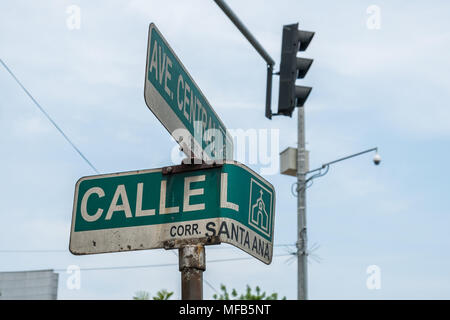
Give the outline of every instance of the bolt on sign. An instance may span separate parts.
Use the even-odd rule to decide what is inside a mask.
[[[202,241],[208,243],[207,239],[215,238],[222,242],[232,244],[267,264],[272,261],[275,197],[274,187],[268,182],[243,164],[233,161],[226,161],[220,165],[211,165],[204,169],[192,170],[178,170],[181,166],[83,177],[76,183],[70,241],[70,251],[76,255],[160,248],[167,248],[167,243],[188,240]]]
[[[148,107],[179,144],[184,152],[190,159],[193,153],[195,159],[202,159],[207,163],[233,158],[233,140],[226,128],[210,104],[165,39],[152,22],[149,27],[146,67],[145,77],[144,94],[145,101]]]

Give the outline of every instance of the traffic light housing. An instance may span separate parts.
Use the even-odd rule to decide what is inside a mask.
[[[302,107],[307,99],[312,89],[312,87],[298,86],[294,83],[298,79],[303,79],[307,73],[313,61],[312,59],[301,58],[297,57],[297,52],[306,50],[315,33],[313,32],[298,30],[298,23],[294,24],[283,26],[282,45],[280,69],[279,97],[278,108],[278,115],[292,116],[293,111],[295,107]]]

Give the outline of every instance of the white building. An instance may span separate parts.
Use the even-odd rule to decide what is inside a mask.
[[[0,272],[0,300],[57,300],[58,280],[58,273],[53,272],[53,270],[40,270],[36,271],[4,272]]]

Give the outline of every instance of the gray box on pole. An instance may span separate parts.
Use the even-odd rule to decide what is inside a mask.
[[[297,148],[288,147],[287,149],[283,150],[280,154],[280,173],[286,175],[293,176],[297,176]],[[309,171],[309,151],[305,149],[305,172]]]

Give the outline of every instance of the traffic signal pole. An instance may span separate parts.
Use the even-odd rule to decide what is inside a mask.
[[[307,166],[307,153],[305,149],[305,110],[304,105],[312,89],[311,87],[300,86],[296,85],[296,80],[304,78],[313,62],[312,59],[297,57],[297,52],[306,50],[315,33],[298,29],[298,23],[289,25],[283,26],[282,49],[281,54],[280,73],[280,82],[278,111],[275,115],[282,115],[291,117],[294,110],[297,109],[298,114],[297,133],[298,133],[297,162],[297,260],[298,269],[297,274],[298,291],[297,294],[298,300],[306,300],[308,296],[307,291],[307,236],[306,211],[306,177],[308,169]]]
[[[297,222],[298,226],[297,233],[298,279],[298,300],[307,300],[307,239],[306,216],[306,178],[307,168],[306,164],[305,135],[304,103],[307,99],[312,88],[310,87],[298,86],[295,83],[296,79],[303,79],[308,71],[313,61],[312,59],[299,58],[296,56],[298,51],[305,51],[314,35],[314,32],[298,30],[298,23],[284,26],[283,28],[282,53],[280,67],[280,71],[274,74],[280,75],[280,83],[278,113],[272,113],[271,108],[271,99],[272,81],[274,61],[250,32],[223,0],[214,0],[216,3],[247,39],[267,63],[267,76],[265,116],[270,119],[275,115],[291,116],[296,106],[298,110],[298,131],[297,176],[298,195],[297,204]]]
[[[267,52],[252,34],[241,21],[226,3],[222,0],[214,0],[216,3],[233,23],[255,49],[267,63],[267,72],[266,93],[266,97],[265,116],[270,119],[272,118],[271,105],[272,80],[273,74],[274,61]]]

